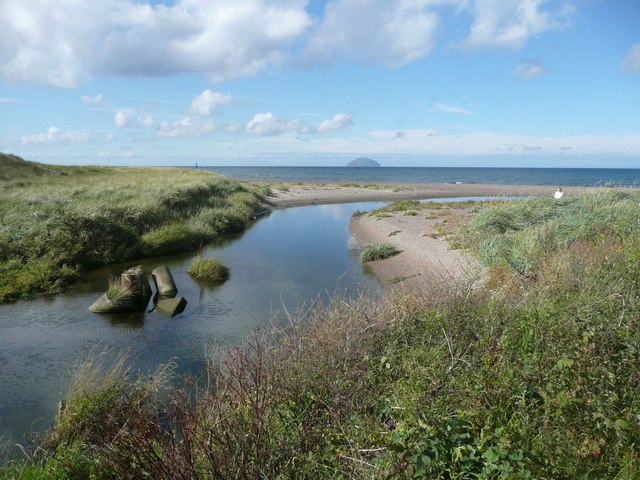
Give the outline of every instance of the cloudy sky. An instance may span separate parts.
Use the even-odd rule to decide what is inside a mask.
[[[357,156],[368,156],[387,166],[475,166],[640,167],[640,0],[55,0],[0,0],[0,150],[38,161],[69,164],[146,165],[340,165]]]

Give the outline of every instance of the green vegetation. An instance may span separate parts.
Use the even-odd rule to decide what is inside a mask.
[[[330,305],[306,311],[290,328],[258,333],[212,362],[204,379],[167,390],[154,374],[149,380],[128,378],[119,366],[105,382],[88,382],[99,387],[72,386],[67,406],[41,447],[31,452],[31,461],[5,465],[0,477],[9,479],[27,471],[32,478],[184,478],[295,478],[606,479],[640,479],[640,231],[639,194],[613,192],[572,198],[556,203],[543,199],[483,206],[457,235],[460,241],[486,261],[489,271],[486,290],[456,298],[438,290],[417,296],[399,294],[382,299],[334,299]]]
[[[366,246],[361,254],[361,261],[366,262],[373,261],[388,258],[397,254],[400,253],[394,245],[387,243],[379,243]]]
[[[224,234],[243,231],[256,215],[263,187],[246,187],[212,173],[187,169],[79,167],[47,166],[23,160],[15,156],[0,154],[0,303],[39,294],[58,292],[83,269],[98,265],[128,260],[145,255],[160,255],[192,249],[201,241],[207,241]]]
[[[219,259],[215,258],[212,259],[199,257],[189,268],[188,273],[197,279],[218,282],[226,281],[229,277],[229,270],[227,266],[222,263]]]
[[[107,297],[115,310],[119,310],[128,306],[133,302],[133,292],[122,284],[121,277],[110,277],[109,279],[107,292],[105,292]]]
[[[369,215],[375,216],[382,213],[405,212],[405,211],[418,210],[425,208],[422,203],[418,200],[399,200],[401,201],[396,201],[389,204],[384,207],[371,211]]]

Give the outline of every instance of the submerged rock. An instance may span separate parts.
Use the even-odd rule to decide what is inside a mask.
[[[97,299],[89,308],[90,311],[96,313],[108,313],[116,311],[114,304],[110,301],[105,292],[104,294]]]
[[[183,312],[187,304],[187,302],[185,298],[181,296],[169,297],[164,297],[160,296],[155,307],[157,311],[171,318]]]

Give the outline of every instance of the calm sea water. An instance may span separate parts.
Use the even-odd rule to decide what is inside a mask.
[[[234,179],[273,182],[271,181],[366,182],[421,183],[461,183],[498,184],[580,186],[597,186],[607,184],[622,186],[640,186],[640,169],[523,168],[422,167],[392,167],[370,168],[340,167],[200,167]]]

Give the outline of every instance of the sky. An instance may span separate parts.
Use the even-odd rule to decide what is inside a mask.
[[[342,165],[356,157],[367,156],[386,166],[464,166],[640,168],[640,0],[99,0],[0,0],[0,151],[35,161],[56,164],[215,166],[240,165]]]

